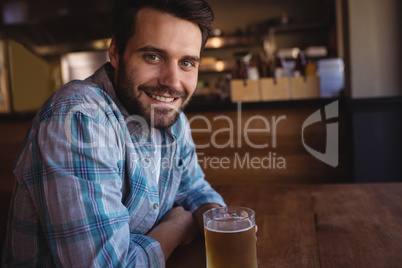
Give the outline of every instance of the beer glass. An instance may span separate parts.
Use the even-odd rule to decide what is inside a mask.
[[[255,221],[255,214],[253,210],[248,208],[235,206],[215,208],[206,211],[203,215],[207,264],[207,268],[226,268],[230,267],[253,268],[257,268]]]

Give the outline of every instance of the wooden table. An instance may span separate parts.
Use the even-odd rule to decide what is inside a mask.
[[[255,210],[258,228],[257,254],[259,267],[388,267],[402,267],[402,183],[380,184],[335,184],[331,185],[231,186],[220,186],[214,188],[222,194],[228,205],[238,205],[247,206]],[[167,267],[178,268],[182,267],[189,268],[205,267],[205,249],[203,236],[199,236],[191,244],[177,248],[167,262]]]

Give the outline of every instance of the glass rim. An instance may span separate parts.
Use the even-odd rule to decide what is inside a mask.
[[[203,215],[204,220],[214,221],[217,220],[213,218],[208,216],[207,214],[210,214],[214,212],[215,211],[223,210],[222,212],[233,210],[242,210],[246,211],[249,215],[246,217],[244,217],[244,216],[238,219],[234,220],[233,219],[234,218],[229,217],[226,219],[232,219],[233,222],[234,221],[243,221],[247,219],[251,219],[251,218],[255,217],[255,211],[252,209],[248,207],[240,206],[235,206],[231,205],[233,206],[227,206],[212,208],[204,212]],[[249,213],[250,211],[251,213],[251,214]]]

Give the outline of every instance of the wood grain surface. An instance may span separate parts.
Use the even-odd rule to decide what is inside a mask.
[[[254,209],[256,213],[256,222],[258,226],[257,254],[259,267],[402,267],[402,183],[384,184],[336,184],[314,185],[281,185],[237,186],[222,185],[216,188],[225,199],[228,205],[240,205],[249,207]],[[205,250],[203,236],[199,237],[189,245],[179,247],[167,262],[167,267],[205,267]]]
[[[320,107],[306,107],[295,109],[259,109],[232,111],[220,111],[197,113],[187,113],[192,131],[192,136],[197,147],[198,159],[208,181],[215,185],[223,185],[265,183],[348,183],[346,149],[347,144],[345,138],[346,125],[344,117],[340,113],[339,122],[339,165],[334,168],[318,160],[308,153],[302,143],[302,131],[307,145],[320,152],[326,152],[326,122],[318,122],[303,129],[303,122]],[[249,165],[250,161],[245,161],[252,158],[265,162],[261,165]],[[220,164],[223,160],[227,161],[228,165]],[[270,158],[269,164],[264,159]]]

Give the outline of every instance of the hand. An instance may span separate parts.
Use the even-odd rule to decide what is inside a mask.
[[[255,234],[255,239],[257,242],[257,235],[258,227],[255,223],[255,232],[256,236]]]
[[[174,229],[171,231],[178,230],[182,236],[180,245],[187,244],[191,242],[195,237],[199,231],[197,224],[191,212],[184,210],[184,208],[180,206],[177,206],[168,211],[161,220],[160,224],[164,224],[165,226],[169,226]]]
[[[247,212],[245,211],[240,211],[239,215],[240,217],[244,217],[245,218],[249,216]],[[255,224],[255,239],[257,242],[257,236],[258,228],[257,224]],[[227,213],[226,213],[222,216],[227,217],[231,217],[231,215]]]

